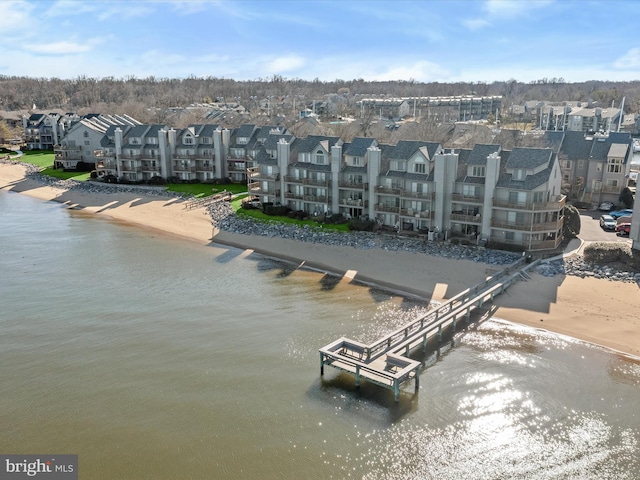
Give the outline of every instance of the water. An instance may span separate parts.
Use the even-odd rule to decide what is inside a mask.
[[[323,382],[320,378],[318,348],[343,335],[369,341],[425,310],[426,306],[375,289],[349,285],[318,273],[298,271],[281,262],[227,248],[203,246],[90,217],[16,194],[0,192],[0,384],[0,453],[78,453],[81,479],[297,479],[362,478],[366,479],[557,478],[640,479],[640,363],[617,354],[548,333],[491,321],[457,336],[441,357],[427,356],[418,396],[413,396],[413,384],[405,386],[398,405],[390,391],[366,384],[356,393],[352,378],[327,367]]]

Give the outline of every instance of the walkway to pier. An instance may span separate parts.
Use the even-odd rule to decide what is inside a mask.
[[[484,282],[462,292],[421,317],[369,344],[365,344],[343,337],[325,346],[320,349],[320,371],[323,376],[325,365],[331,366],[348,373],[354,374],[356,387],[360,386],[360,380],[364,379],[394,391],[395,400],[399,402],[400,386],[404,383],[413,379],[415,383],[415,392],[419,390],[419,375],[422,363],[409,358],[410,352],[419,346],[426,350],[427,340],[435,334],[441,341],[443,329],[450,326],[455,330],[458,321],[463,320],[468,324],[471,313],[493,299],[497,295],[503,292],[518,279],[529,278],[526,271],[538,262],[529,263],[523,258],[517,262],[488,278]]]
[[[188,210],[201,207],[205,207],[213,203],[224,201],[230,201],[233,196],[231,192],[225,190],[221,192],[213,195],[207,196],[197,196],[188,200],[186,203],[184,208]]]

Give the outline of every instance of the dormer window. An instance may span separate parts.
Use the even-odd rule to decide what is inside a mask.
[[[326,163],[325,162],[324,152],[320,149],[316,151],[315,156],[315,163],[318,164],[322,165]]]
[[[398,171],[405,171],[405,161],[400,160],[396,160],[391,162],[390,166],[391,170]]]
[[[513,179],[519,181],[525,180],[526,174],[525,170],[523,169],[515,169],[513,175]]]
[[[193,145],[194,143],[194,138],[190,136],[185,136],[183,140],[183,143],[186,145]]]
[[[485,177],[486,173],[485,166],[479,166],[477,165],[472,167],[472,169],[471,176],[476,177]]]
[[[426,164],[422,163],[415,163],[414,166],[414,173],[417,173],[422,174],[426,173]]]
[[[362,157],[355,156],[353,157],[352,158],[352,165],[355,166],[361,166],[362,164]]]

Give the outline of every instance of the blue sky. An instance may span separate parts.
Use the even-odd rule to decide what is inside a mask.
[[[484,82],[514,79],[525,82],[543,78],[563,78],[569,82],[592,80],[630,81],[640,79],[640,1],[536,0],[433,0],[395,1],[373,0],[314,1],[294,0],[284,1],[238,0],[144,1],[130,0],[92,1],[0,0],[0,75],[69,78],[85,75],[91,77],[143,77],[181,78],[193,75],[247,80],[281,75],[286,78],[333,80],[405,80],[449,82],[465,81]]]

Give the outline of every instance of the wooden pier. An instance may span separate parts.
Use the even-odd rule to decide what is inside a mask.
[[[524,257],[481,283],[460,293],[426,314],[368,345],[343,337],[325,346],[320,349],[320,372],[323,376],[325,364],[355,375],[355,385],[359,388],[361,379],[377,384],[394,391],[395,400],[399,402],[400,386],[404,383],[413,379],[415,383],[415,391],[418,392],[421,363],[409,358],[410,351],[420,347],[426,352],[427,340],[436,335],[441,342],[443,330],[451,325],[454,330],[461,319],[468,325],[471,312],[479,308],[507,289],[515,280],[528,278],[526,271],[538,262],[528,263]]]

